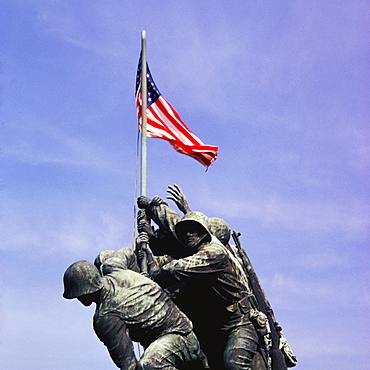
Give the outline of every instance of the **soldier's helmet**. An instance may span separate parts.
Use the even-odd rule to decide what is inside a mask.
[[[182,219],[175,225],[175,231],[177,236],[179,240],[183,241],[184,239],[185,233],[189,226],[193,226],[201,230],[203,235],[206,234],[204,241],[210,241],[212,237],[208,225],[208,220],[207,216],[200,212],[196,211],[191,211],[186,213]]]
[[[208,220],[209,231],[224,245],[227,245],[230,239],[230,229],[228,225],[223,219],[216,217],[209,217]]]
[[[101,266],[104,262],[104,261],[113,256],[115,251],[113,250],[105,250],[101,252],[100,252],[96,258],[95,257],[94,264],[98,269],[100,272]]]
[[[63,279],[64,289],[63,297],[67,299],[71,299],[79,297],[83,295],[90,294],[95,292],[99,290],[103,287],[103,283],[102,278],[97,267],[88,261],[83,260],[74,263],[66,269]]]

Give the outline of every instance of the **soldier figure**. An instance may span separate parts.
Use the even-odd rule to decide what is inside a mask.
[[[249,317],[251,308],[249,298],[250,290],[246,276],[239,262],[225,246],[214,236],[210,233],[206,216],[200,212],[188,211],[181,220],[174,225],[176,238],[182,243],[187,256],[182,258],[174,259],[169,256],[158,257],[154,258],[147,249],[149,263],[151,268],[150,272],[155,281],[171,295],[178,306],[192,320],[196,334],[209,361],[211,369],[229,370],[252,369],[251,364],[257,349],[258,337]],[[137,239],[137,243],[148,242],[148,236],[144,233],[140,233]]]
[[[106,251],[99,255],[95,261],[104,275],[103,277],[95,265],[86,261],[78,261],[71,265],[64,274],[64,298],[69,299],[77,298],[83,305],[89,306],[95,301],[96,309],[93,320],[94,330],[99,338],[106,346],[114,363],[122,370],[159,369],[167,368],[176,369],[202,369],[207,368],[206,361],[200,349],[199,343],[193,331],[191,322],[178,308],[156,283],[137,272],[127,269],[128,259],[123,257],[131,255],[127,250],[118,252]],[[135,357],[132,341],[139,342],[145,349],[143,356],[138,362]]]

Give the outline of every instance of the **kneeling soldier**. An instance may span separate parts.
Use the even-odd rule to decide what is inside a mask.
[[[89,306],[95,301],[96,309],[93,320],[94,330],[98,337],[106,346],[114,363],[122,370],[147,369],[202,369],[207,368],[206,360],[200,349],[199,343],[192,329],[192,324],[155,282],[134,271],[120,267],[121,262],[115,258],[111,260],[113,268],[109,268],[110,259],[105,261],[109,273],[102,277],[97,267],[87,261],[79,261],[72,264],[66,271],[64,275],[64,298],[69,299],[77,298],[83,305]],[[134,352],[132,341],[139,342],[145,349],[143,356],[137,361]]]

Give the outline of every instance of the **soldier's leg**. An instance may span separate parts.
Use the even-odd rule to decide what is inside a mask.
[[[267,361],[269,361],[263,357],[261,353],[261,349],[259,348],[253,358],[253,360],[251,365],[251,369],[254,370],[268,370],[268,365]]]
[[[171,334],[164,335],[153,342],[148,346],[138,364],[138,370],[177,369],[197,369],[202,362],[202,354],[199,343],[193,332],[187,335]]]
[[[257,335],[254,329],[252,324],[247,324],[236,328],[230,333],[228,341],[224,351],[224,365],[226,370],[250,370],[253,358],[257,350],[257,346],[258,340]]]

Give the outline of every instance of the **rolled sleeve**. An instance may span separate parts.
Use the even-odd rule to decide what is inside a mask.
[[[127,327],[122,319],[118,315],[112,314],[105,314],[107,315],[94,317],[93,325],[95,333],[104,344],[106,346],[113,361],[121,370],[132,370],[136,369],[137,361],[134,352],[133,344],[129,336]]]

